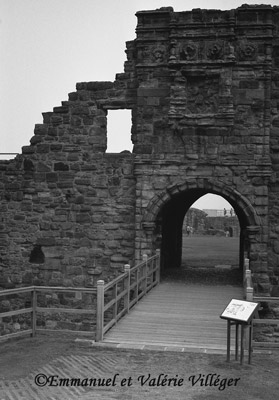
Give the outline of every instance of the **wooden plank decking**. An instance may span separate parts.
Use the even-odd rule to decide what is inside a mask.
[[[227,326],[226,322],[219,317],[226,306],[232,298],[242,299],[242,288],[237,286],[221,285],[215,286],[195,284],[186,284],[182,282],[164,282],[155,288],[143,299],[114,327],[107,333],[104,339],[104,343],[116,343],[130,345],[156,345],[170,347],[179,347],[205,349],[212,350],[226,350],[226,330]]]

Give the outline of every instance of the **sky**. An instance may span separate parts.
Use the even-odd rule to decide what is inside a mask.
[[[175,11],[183,11],[195,8],[230,9],[238,7],[242,4],[264,4],[279,5],[279,0],[241,0],[95,0],[0,0],[0,153],[21,153],[22,146],[28,145],[34,131],[35,124],[42,123],[42,112],[52,111],[53,107],[61,105],[61,101],[68,100],[68,93],[75,92],[76,82],[97,81],[114,81],[116,73],[121,73],[124,69],[126,41],[136,39],[135,31],[137,20],[135,13],[141,10],[150,10],[171,5]],[[121,125],[119,126],[120,115],[110,111],[108,118],[108,151],[115,152],[131,148],[130,134],[131,116],[129,110],[121,119]],[[209,208],[223,208],[225,199],[215,204]],[[123,141],[119,141],[119,132],[121,128]],[[13,158],[15,155],[5,155],[0,158]]]

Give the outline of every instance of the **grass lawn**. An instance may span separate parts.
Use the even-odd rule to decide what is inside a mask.
[[[213,267],[217,265],[225,265],[238,266],[239,260],[239,238],[235,237],[201,236],[183,236],[182,263],[183,267]]]
[[[242,273],[239,269],[239,237],[233,237],[203,236],[185,236],[183,237],[182,254],[182,261],[181,268],[177,269],[168,269],[162,271],[162,279],[181,280],[191,283],[214,284],[225,284],[242,285]]]

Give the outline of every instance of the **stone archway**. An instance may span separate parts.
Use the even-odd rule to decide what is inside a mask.
[[[234,189],[216,180],[212,180],[204,178],[190,179],[184,182],[169,186],[163,191],[157,194],[152,198],[147,207],[143,216],[143,221],[142,225],[145,232],[147,242],[144,246],[152,249],[160,244],[161,250],[162,268],[179,268],[181,264],[182,242],[182,226],[184,217],[187,211],[196,200],[207,193],[212,193],[221,196],[231,203],[238,217],[241,230],[240,239],[240,267],[243,267],[244,261],[244,253],[247,249],[247,254],[251,261],[251,268],[253,272],[253,262],[258,259],[256,252],[255,243],[260,243],[261,239],[261,220],[255,211],[249,200]]]

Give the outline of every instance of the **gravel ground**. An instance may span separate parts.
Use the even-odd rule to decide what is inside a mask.
[[[42,371],[57,371],[58,376],[68,376],[72,378],[79,375],[82,379],[96,377],[104,380],[106,386],[98,387],[85,387],[80,394],[76,389],[75,396],[71,388],[67,388],[68,392],[63,395],[65,388],[60,388],[60,399],[72,398],[88,400],[103,399],[130,399],[134,400],[151,399],[186,399],[193,400],[202,399],[258,400],[256,399],[273,400],[278,398],[279,388],[278,374],[279,370],[279,351],[271,354],[253,354],[252,365],[248,365],[246,359],[243,365],[235,361],[227,364],[225,355],[219,355],[196,353],[165,352],[152,350],[144,351],[139,350],[93,347],[79,347],[72,336],[63,337],[62,335],[52,336],[41,335],[35,338],[24,338],[0,344],[1,357],[0,362],[0,387],[12,387],[13,382],[22,382],[26,379],[26,388],[31,379]],[[48,398],[48,388],[37,388],[38,398],[47,399],[55,399],[55,389]],[[11,397],[3,397],[4,390],[0,397],[6,399]]]

